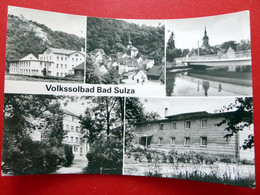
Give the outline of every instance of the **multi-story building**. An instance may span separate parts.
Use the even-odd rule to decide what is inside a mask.
[[[65,77],[65,76],[71,74],[72,76],[74,72],[73,69],[75,67],[85,61],[85,54],[82,49],[82,51],[69,50],[65,49],[60,49],[48,47],[43,53],[39,55],[39,59],[41,60],[53,62],[53,64],[50,69],[51,73],[50,76]]]
[[[242,153],[242,158],[250,159],[254,158],[253,150],[245,152],[239,149],[242,144],[241,142],[249,133],[253,133],[253,125],[243,131],[236,134],[230,137],[224,137],[228,132],[224,130],[226,126],[217,126],[216,124],[223,120],[225,116],[233,112],[223,113],[210,113],[203,111],[205,112],[199,112],[189,113],[167,116],[163,119],[140,123],[136,124],[134,144],[138,144],[155,149],[165,151],[169,151],[173,149],[180,153],[192,151],[197,152],[201,152],[219,155],[227,155],[237,159],[240,159]]]
[[[39,55],[39,59],[37,59],[32,53],[19,60],[13,61],[8,61],[9,67],[9,74],[15,74],[33,76],[45,76],[64,77],[68,75],[74,75],[74,68],[85,61],[85,54],[83,51],[79,51],[63,49],[51,48],[47,48],[43,53]]]
[[[24,57],[19,60],[13,61],[9,61],[9,74],[15,74],[31,76],[41,76],[50,75],[51,73],[51,67],[52,67],[54,63],[52,61],[42,60],[37,59],[33,54],[30,54]]]
[[[63,110],[64,115],[63,120],[63,127],[65,132],[65,136],[63,142],[65,144],[71,145],[72,147],[72,151],[74,155],[74,158],[86,157],[86,155],[89,149],[89,146],[86,140],[86,138],[83,138],[82,135],[80,128],[80,125],[78,116],[67,110]]]

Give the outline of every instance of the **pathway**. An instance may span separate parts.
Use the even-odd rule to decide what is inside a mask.
[[[74,159],[72,165],[69,167],[62,167],[54,172],[53,174],[83,174],[88,162],[86,158],[76,158],[78,159]]]

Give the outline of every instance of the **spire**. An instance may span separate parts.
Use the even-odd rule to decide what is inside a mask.
[[[208,36],[207,35],[206,25],[205,27],[204,36]]]

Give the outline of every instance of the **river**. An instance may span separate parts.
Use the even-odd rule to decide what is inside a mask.
[[[214,67],[195,69],[174,69],[167,71],[166,78],[166,95],[169,96],[239,96],[237,95],[246,96],[252,96],[252,75],[251,66],[222,66],[218,67]]]

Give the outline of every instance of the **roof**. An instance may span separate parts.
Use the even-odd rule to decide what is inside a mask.
[[[221,117],[228,115],[233,114],[233,112],[225,112],[213,113],[209,113],[205,111],[199,111],[201,112],[196,112],[184,113],[173,115],[166,116],[166,119],[162,119],[150,121],[148,121],[137,123],[138,124],[145,124],[149,123],[164,122],[171,121],[186,120],[190,120],[198,118]]]
[[[147,75],[150,76],[160,76],[162,72],[161,66],[154,66],[148,70]]]
[[[84,70],[84,62],[82,62],[82,63],[73,68],[75,70]]]
[[[78,117],[77,115],[65,109],[63,109],[63,113],[71,116]]]
[[[135,72],[128,72],[123,75],[125,76],[130,76],[136,74]]]
[[[26,56],[20,59],[20,61],[27,60],[35,60],[33,61],[37,60],[36,61],[38,60],[34,55],[30,53],[31,54],[29,54]]]
[[[80,54],[84,55],[82,52],[74,50],[62,49],[64,48],[61,49],[49,47],[49,48],[46,49],[50,49],[53,53],[60,54],[70,55],[77,52],[82,53]]]

